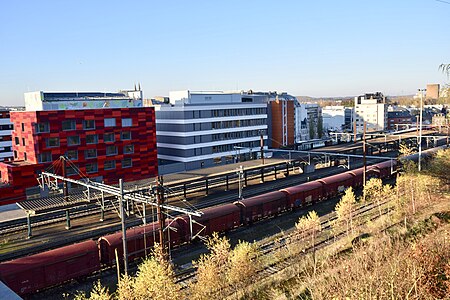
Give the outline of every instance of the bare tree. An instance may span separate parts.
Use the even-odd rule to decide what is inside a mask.
[[[213,233],[212,237],[207,240],[206,245],[210,252],[210,253],[202,255],[194,264],[198,267],[197,272],[197,281],[191,284],[190,289],[190,299],[210,299],[221,298],[222,291],[227,282],[225,272],[230,255],[231,246],[228,239],[225,237],[220,238],[217,233]]]
[[[366,184],[364,188],[364,192],[366,196],[366,201],[369,201],[376,202],[378,207],[379,212],[379,216],[381,216],[381,208],[380,204],[382,199],[384,198],[383,195],[383,184],[381,179],[377,178],[371,178]]]
[[[257,245],[253,243],[249,243],[245,241],[240,241],[231,252],[228,262],[227,271],[227,275],[228,283],[235,286],[235,290],[240,287],[251,282],[252,278],[256,273],[259,267],[259,251]]]
[[[107,288],[103,286],[102,285],[100,281],[97,281],[94,285],[91,292],[89,297],[87,297],[85,293],[79,293],[73,298],[76,300],[108,300],[112,299],[112,295],[109,292],[108,288]]]
[[[134,288],[133,288],[135,299],[161,299],[168,300],[180,298],[180,287],[175,282],[174,272],[170,263],[165,258],[162,249],[159,245],[156,245],[150,258],[144,260],[142,264],[139,265],[137,275],[134,281]]]
[[[337,214],[338,219],[337,220],[337,224],[341,223],[345,223],[346,225],[346,232],[348,236],[351,228],[352,230],[353,228],[352,224],[353,214],[353,207],[356,202],[354,193],[353,192],[352,187],[350,187],[344,192],[346,193],[342,196],[341,200],[336,206],[335,210]]]
[[[138,299],[135,297],[134,286],[134,282],[135,282],[134,278],[126,274],[124,274],[118,283],[118,287],[116,292],[117,298],[119,300],[133,300]]]
[[[295,225],[299,233],[303,236],[307,237],[311,237],[311,242],[313,253],[314,274],[316,271],[316,252],[315,241],[317,233],[321,231],[322,227],[319,217],[315,211],[310,211],[307,216],[302,216],[299,220]]]

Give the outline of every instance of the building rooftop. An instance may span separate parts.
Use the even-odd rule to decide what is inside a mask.
[[[25,106],[27,111],[54,110],[63,110],[96,108],[114,108],[137,107],[142,107],[143,93],[141,90],[134,89],[136,90],[123,90],[116,92],[98,92],[62,91],[38,91],[25,93]]]
[[[410,111],[390,111],[388,112],[388,116],[389,118],[400,117],[412,117],[412,115],[408,112]]]

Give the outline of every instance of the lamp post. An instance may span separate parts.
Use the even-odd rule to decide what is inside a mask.
[[[239,183],[238,190],[238,200],[241,201],[242,199],[242,190],[243,186],[242,185],[242,180],[243,174],[244,172],[242,164],[237,171],[238,175],[238,185]]]
[[[420,105],[419,128],[419,149],[418,168],[419,173],[421,170],[421,161],[422,143],[422,131],[423,113],[423,93],[427,90],[425,89],[418,89],[419,92],[421,92],[420,97]]]

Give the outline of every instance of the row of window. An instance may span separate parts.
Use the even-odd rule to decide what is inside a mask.
[[[260,141],[254,141],[250,142],[245,142],[232,145],[233,144],[222,145],[214,146],[212,147],[212,151],[213,153],[217,153],[233,151],[239,152],[241,148],[256,148],[260,147]]]
[[[46,147],[50,148],[53,147],[59,147],[60,143],[58,137],[51,137],[46,139]],[[80,145],[80,138],[79,134],[74,136],[67,136],[67,145],[70,146]],[[94,134],[90,135],[86,135],[86,144],[97,144],[99,140],[98,134]],[[115,141],[115,133],[104,133],[103,136],[103,142],[107,143]],[[120,133],[122,141],[126,140],[130,140],[132,139],[130,131]],[[18,139],[16,136],[16,146],[18,143]],[[24,138],[23,141],[25,144]]]
[[[267,114],[267,112],[266,108],[241,108],[239,109],[224,109],[212,110],[212,116],[215,117],[238,116],[256,115],[263,114]]]
[[[0,125],[0,131],[5,130],[13,130],[13,125],[11,124],[6,124],[4,125]]]
[[[20,140],[19,137],[15,137],[14,141],[15,139],[15,145],[19,145],[20,144]],[[22,138],[22,145],[25,146],[25,138]]]
[[[212,135],[212,140],[215,141],[223,140],[236,139],[251,137],[256,137],[260,135],[261,134],[266,134],[266,130],[250,130],[252,131],[234,132],[215,134]]]
[[[50,152],[43,152],[39,154],[38,155],[38,161],[41,163],[51,162],[52,160],[52,153]],[[90,159],[99,157],[98,156],[97,149],[88,149],[84,151],[84,155],[85,159]],[[106,156],[110,156],[117,155],[118,151],[117,146],[111,145],[106,147]],[[78,155],[79,151],[77,150],[67,150],[66,155],[69,159],[74,161],[78,159]],[[132,145],[125,145],[123,148],[123,154],[133,154],[134,152],[134,145],[130,144]]]
[[[91,163],[85,163],[86,173],[97,173],[98,171],[98,164],[97,162],[93,162]],[[111,170],[116,169],[116,160],[108,160],[104,162],[103,169],[106,170]],[[119,162],[121,162],[121,168],[123,169],[132,167],[132,159],[130,158],[125,158]],[[74,175],[78,173],[77,167],[76,165],[74,166],[76,167],[72,166],[67,167],[67,175],[69,176]]]
[[[76,130],[76,124],[77,124],[76,120],[70,119],[72,120],[63,120],[61,126],[63,131],[67,131]],[[43,122],[35,124],[35,129],[36,133],[46,133],[50,132],[50,126],[49,122]],[[95,120],[82,120],[83,130],[91,130],[96,129]],[[104,127],[116,127],[116,118],[104,118]],[[132,118],[122,118],[121,121],[122,127],[132,127]],[[24,125],[22,122],[22,132]]]
[[[212,122],[212,129],[221,129],[230,128],[243,127],[254,126],[265,125],[266,123],[266,119],[252,119],[248,120],[240,120],[226,121]]]

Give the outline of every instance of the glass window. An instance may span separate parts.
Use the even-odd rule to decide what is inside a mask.
[[[22,124],[21,122],[21,127],[22,131],[25,131],[25,128],[23,127],[25,127],[23,122]]]
[[[116,167],[116,163],[115,160],[108,160],[110,161],[105,161],[104,166],[104,170],[108,170],[117,168]]]
[[[89,173],[94,173],[98,171],[98,168],[97,163],[88,163],[84,166],[86,167],[86,172]]]
[[[67,176],[71,176],[77,174],[78,172],[78,167],[74,165],[70,165],[72,166],[67,166],[66,170],[66,174]]]
[[[96,158],[97,156],[97,150],[95,149],[88,149],[86,150],[85,151],[85,158],[87,159],[92,158]]]
[[[24,160],[27,161],[27,154],[28,153],[24,152]]]
[[[104,126],[107,127],[115,127],[116,125],[116,119],[114,118],[105,118],[104,121]]]
[[[83,120],[83,129],[87,130],[94,129],[95,129],[95,120]]]
[[[15,137],[15,144],[18,145],[20,144],[20,140],[19,137]]]
[[[130,154],[134,153],[134,145],[125,145],[123,150],[124,154]]]
[[[131,127],[132,125],[132,119],[130,118],[125,118],[123,119],[122,120],[122,127]]]
[[[62,129],[63,131],[74,130],[76,129],[76,121],[74,120],[66,120],[62,121]]]
[[[78,160],[78,151],[76,150],[68,150],[66,153],[66,157],[71,160]]]
[[[107,146],[106,149],[106,155],[109,156],[113,155],[117,155],[117,147],[115,146]]]
[[[79,145],[80,143],[80,138],[77,134],[76,136],[68,136],[67,139],[67,144],[68,146]]]
[[[22,138],[22,145],[25,146],[25,138]]]
[[[128,168],[132,167],[132,159],[130,158],[126,158],[122,160],[122,168]]]
[[[55,137],[50,137],[52,138],[47,138],[46,141],[46,146],[49,147],[58,147],[59,145],[59,138]]]
[[[104,136],[104,142],[114,142],[115,140],[115,134],[113,133],[105,133]]]
[[[122,132],[121,135],[121,139],[124,140],[131,140],[131,132],[129,131],[125,131],[127,132]]]
[[[96,134],[92,134],[94,135],[86,135],[86,144],[97,144],[98,142],[98,135]]]
[[[51,152],[43,152],[39,154],[38,155],[38,162],[41,163],[51,162],[52,161],[52,157]]]
[[[45,123],[37,123],[36,126],[36,132],[39,133],[45,133],[49,132],[49,123],[47,122],[43,122]]]

